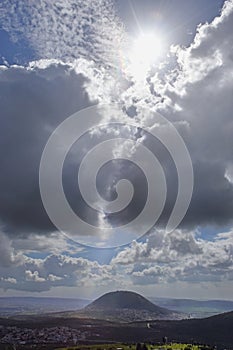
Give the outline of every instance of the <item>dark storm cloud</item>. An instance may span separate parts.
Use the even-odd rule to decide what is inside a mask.
[[[6,226],[6,230],[10,232],[18,231],[23,232],[28,231],[49,230],[53,229],[41,202],[38,182],[40,158],[47,139],[58,124],[71,114],[89,105],[90,103],[83,87],[85,80],[84,76],[68,71],[68,67],[58,65],[42,69],[29,70],[14,67],[0,71],[0,107],[1,113],[0,146],[0,162],[1,166],[0,183],[1,200],[0,205],[0,214],[1,220]]]
[[[38,180],[40,159],[44,147],[49,136],[59,123],[74,112],[90,105],[85,89],[86,78],[82,74],[77,74],[66,66],[52,64],[46,68],[35,68],[30,70],[14,67],[1,71],[0,89],[1,95],[0,105],[1,109],[1,151],[0,155],[2,171],[0,175],[0,189],[1,193],[0,212],[1,221],[5,226],[5,231],[11,234],[26,234],[32,232],[47,232],[55,229],[51,223],[44,209],[40,196]],[[187,214],[182,224],[183,227],[194,227],[201,224],[225,224],[231,221],[233,205],[233,186],[225,177],[226,162],[230,155],[229,148],[221,147],[215,148],[216,142],[220,143],[215,130],[204,132],[200,124],[204,120],[194,121],[191,131],[177,125],[190,150],[193,162],[195,179],[193,198]],[[113,184],[123,178],[130,179],[135,189],[133,200],[126,209],[118,213],[107,216],[108,221],[114,226],[125,224],[137,216],[145,205],[147,190],[146,180],[140,169],[126,161],[110,162],[98,172],[97,182],[99,193],[106,199],[111,200],[116,197],[115,188]],[[68,200],[75,212],[90,223],[95,224],[98,219],[98,214],[88,207],[82,198],[76,184],[78,165],[86,151],[99,142],[99,137],[92,135],[83,139],[74,146],[64,164],[64,189]],[[168,190],[168,195],[164,210],[158,224],[160,226],[166,225],[175,201],[178,186],[175,165],[165,147],[157,140],[147,135],[144,140],[144,145],[152,151],[157,156],[165,171]],[[131,130],[128,136],[132,138],[145,136],[145,134]],[[101,137],[101,141],[108,138],[109,134]],[[206,137],[209,141],[209,145],[206,149]],[[227,123],[227,110],[224,117]],[[184,98],[181,103],[187,103]],[[121,134],[128,135],[122,130]]]
[[[212,225],[210,224],[224,226],[233,222],[233,185],[229,182],[225,176],[225,165],[220,163],[215,163],[208,160],[204,162],[195,162],[194,167],[195,183],[192,202],[183,223],[183,226],[190,226],[194,227],[201,224]]]
[[[166,76],[163,91],[154,76],[150,77],[153,91],[161,90],[159,95],[164,95],[164,102],[161,106],[161,113],[171,121],[175,121],[175,125],[185,141],[192,159],[194,171],[194,191],[190,207],[182,224],[183,227],[195,227],[202,224],[214,224],[225,225],[232,222],[233,202],[233,181],[226,175],[228,168],[232,166],[233,133],[232,114],[232,98],[233,92],[232,77],[232,41],[231,26],[233,19],[233,4],[230,0],[225,7],[223,14],[211,24],[200,27],[194,43],[188,48],[177,48],[176,54],[179,65],[173,85]],[[0,82],[0,94],[1,123],[0,138],[1,145],[0,154],[1,167],[0,182],[1,199],[0,206],[0,216],[6,231],[19,233],[45,231],[54,229],[45,213],[40,197],[38,182],[38,173],[41,154],[49,136],[59,123],[76,111],[91,104],[85,91],[92,93],[99,89],[101,97],[111,95],[112,91],[105,92],[104,80],[95,67],[96,76],[90,74],[91,83],[87,88],[87,78],[64,65],[51,64],[46,67],[29,69],[16,67],[1,69]],[[132,181],[136,190],[134,199],[124,212],[107,217],[113,225],[124,223],[138,214],[145,204],[146,183],[140,171],[128,164],[123,163],[117,166],[109,164],[100,170],[98,178],[99,192],[105,198],[112,199],[116,196],[115,187],[111,183],[124,177]],[[166,224],[176,197],[178,185],[174,163],[165,148],[156,141],[146,136],[145,145],[157,155],[165,171],[168,188],[168,195],[164,211],[158,224],[162,226]],[[78,163],[81,159],[67,161],[65,185],[70,203],[85,216],[90,213],[77,192],[73,190],[76,179],[74,164]],[[122,101],[128,109],[127,92],[131,100],[138,91],[133,84],[121,95]],[[154,101],[151,95],[145,101],[142,93],[132,106],[134,113],[129,120],[134,119],[137,108],[142,101],[149,105]],[[99,138],[95,136],[83,142],[77,149],[92,147]],[[144,136],[139,131],[133,134],[134,138]],[[171,105],[165,105],[168,97]],[[110,185],[110,192],[105,193]],[[98,219],[93,214],[94,222]]]

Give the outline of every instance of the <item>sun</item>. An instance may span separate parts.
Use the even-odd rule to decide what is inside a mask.
[[[144,33],[139,36],[134,42],[133,49],[133,54],[136,60],[140,61],[143,63],[148,63],[152,64],[160,55],[162,50],[162,44],[161,40],[159,36],[154,34],[155,33]]]
[[[131,49],[129,55],[130,66],[130,70],[132,74],[135,78],[144,78],[147,73],[152,66],[158,63],[158,59],[161,55],[163,51],[163,45],[161,36],[157,33],[149,32],[147,33],[143,33],[133,40]]]

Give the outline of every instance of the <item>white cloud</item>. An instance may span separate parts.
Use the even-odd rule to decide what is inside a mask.
[[[19,264],[22,260],[22,255],[18,252],[15,251],[12,245],[12,241],[7,237],[5,233],[1,232],[0,233],[0,266],[6,267],[10,267],[10,266]]]
[[[10,277],[5,278],[1,277],[1,281],[2,281],[6,283],[16,284],[17,282],[18,281],[14,278]]]
[[[128,274],[131,275],[135,284],[149,284],[161,282],[165,283],[179,281],[188,281],[192,283],[198,283],[201,281],[219,281],[232,279],[233,263],[233,231],[217,235],[213,241],[209,241],[202,239],[194,232],[190,232],[178,230],[168,234],[162,232],[162,231],[151,234],[145,243],[133,242],[131,246],[121,251],[117,255],[112,261],[113,265],[123,266],[126,265]]]
[[[45,282],[45,278],[43,278],[39,276],[39,272],[37,271],[31,272],[33,271],[27,270],[25,271],[26,281],[42,282]]]
[[[178,257],[184,257],[191,254],[195,254],[199,255],[202,251],[201,243],[197,240],[196,240],[193,232],[184,232],[180,230],[176,230],[169,234],[165,234],[162,230],[150,235],[146,243],[138,242],[134,241],[130,247],[123,250],[113,259],[113,263],[117,263],[122,265],[127,264],[138,262],[154,262],[167,263],[176,261]]]
[[[55,255],[53,254],[41,259],[30,258],[26,256],[22,256],[21,262],[16,266],[7,267],[1,266],[0,271],[1,276],[3,276],[0,280],[0,288],[30,291],[34,292],[47,291],[56,286],[82,287],[99,286],[106,285],[111,282],[114,286],[114,275],[116,275],[114,267],[109,265],[101,265],[96,261],[92,261],[79,257],[72,257],[65,255]]]
[[[4,29],[9,32],[15,40],[26,39],[39,56],[43,58],[53,58],[69,60],[81,57],[87,57],[91,60],[103,63],[109,66],[114,66],[119,63],[119,51],[123,37],[123,31],[121,22],[116,16],[114,7],[111,0],[89,0],[85,1],[79,0],[43,0],[39,2],[34,2],[33,7],[29,0],[23,0],[17,1],[17,6],[14,0],[3,0],[0,6],[0,18]]]

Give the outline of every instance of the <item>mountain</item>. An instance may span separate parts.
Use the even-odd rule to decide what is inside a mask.
[[[137,293],[129,291],[116,291],[114,292],[110,292],[103,295],[88,305],[82,310],[80,312],[83,317],[96,318],[107,320],[125,322],[141,321],[145,320],[162,319],[180,319],[185,317],[185,315],[177,312],[173,310],[173,311],[157,306],[141,295]]]
[[[169,310],[160,307],[154,304],[147,299],[141,295],[135,292],[127,291],[116,291],[114,292],[110,292],[103,295],[85,307],[86,310],[93,310],[100,309],[104,310],[117,309],[125,309],[146,310],[152,312],[156,312],[162,315],[166,315],[169,314]]]

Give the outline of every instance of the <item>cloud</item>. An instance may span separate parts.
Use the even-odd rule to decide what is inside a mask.
[[[110,0],[88,0],[84,2],[81,0],[50,0],[34,1],[32,6],[31,0],[17,0],[17,3],[13,0],[1,1],[0,10],[0,19],[2,23],[2,27],[8,32],[15,41],[22,40],[26,40],[35,51],[37,58],[61,59],[70,61],[74,59],[82,57],[110,66],[114,66],[119,63],[119,51],[123,37],[123,26],[115,13],[114,6]]]
[[[72,114],[99,101],[103,102],[109,100],[118,90],[110,73],[103,68],[98,69],[95,64],[84,59],[80,59],[67,64],[59,60],[43,60],[31,62],[27,67],[20,66],[0,67],[0,89],[1,95],[0,106],[2,113],[0,137],[1,135],[1,144],[0,161],[4,170],[0,175],[0,188],[2,195],[2,200],[0,206],[0,218],[5,226],[4,230],[9,234],[35,235],[54,232],[56,228],[51,223],[43,207],[39,190],[39,166],[42,153],[48,139],[51,134],[60,123]],[[98,140],[98,135],[90,135],[87,139],[83,138],[81,142],[73,147],[65,163],[64,176],[64,184],[66,192],[73,207],[80,210],[81,217],[92,217],[94,222],[100,219],[97,213],[90,214],[90,208],[82,201],[80,192],[74,191],[76,180],[73,172],[89,148],[93,147]],[[41,244],[41,250],[45,246]]]
[[[119,285],[117,279],[114,283],[114,275],[116,275],[112,266],[108,265],[101,265],[96,261],[92,261],[79,257],[73,257],[66,255],[52,254],[43,259],[30,258],[25,255],[21,255],[21,260],[17,265],[5,266],[0,266],[0,272],[1,276],[0,283],[0,288],[7,289],[21,290],[35,292],[47,291],[54,287],[62,286],[75,287],[103,286],[109,283]]]
[[[80,252],[84,249],[68,239],[67,237],[60,232],[55,232],[43,234],[43,233],[38,234],[34,233],[29,233],[28,235],[20,236],[15,235],[11,243],[13,248],[17,251],[26,254],[30,254],[39,252],[45,254],[53,253],[56,254],[60,253],[73,254]]]
[[[232,65],[232,59],[229,46],[232,42],[232,37],[230,34],[230,29],[232,21],[233,4],[231,0],[227,0],[224,4],[221,15],[217,17],[210,23],[199,25],[193,42],[188,48],[184,49],[177,47],[177,54],[178,62],[181,68],[182,72],[180,76],[180,82],[185,84],[192,83],[205,79],[209,74],[213,76],[216,71],[217,75],[222,70],[221,68],[224,64],[224,71]]]
[[[12,243],[6,235],[2,232],[0,232],[0,266],[7,267],[11,267],[11,266],[19,264],[21,262],[22,258],[21,254],[18,252],[16,252],[12,245]]]
[[[25,271],[26,281],[42,282],[45,282],[46,281],[45,278],[43,278],[39,276],[39,272],[37,271],[31,272],[33,271],[27,270]]]
[[[191,232],[178,230],[169,234],[159,231],[151,234],[145,243],[134,241],[131,246],[118,253],[111,263],[118,266],[127,266],[127,272],[135,284],[169,283],[178,281],[183,282],[198,283],[202,281],[216,282],[226,280],[232,280],[233,262],[233,231],[218,234],[213,241],[208,241],[200,238],[198,232]]]
[[[1,145],[0,160],[3,171],[0,176],[0,188],[2,195],[0,207],[0,214],[2,222],[6,225],[5,231],[12,232],[12,228],[22,232],[54,231],[41,202],[39,190],[39,165],[42,152],[49,136],[56,126],[69,115],[91,104],[84,87],[87,78],[82,74],[78,74],[68,66],[63,64],[51,64],[44,68],[37,67],[29,68],[14,66],[0,71],[0,92],[2,97],[0,102],[1,114]]]
[[[199,255],[202,251],[202,249],[199,241],[195,239],[194,232],[184,232],[180,230],[176,230],[169,234],[159,231],[155,233],[150,235],[146,242],[146,243],[134,241],[131,246],[123,250],[113,259],[112,263],[116,263],[122,265],[126,265],[135,263],[140,262],[148,262],[170,263],[176,261],[178,257],[181,257],[194,254]]]
[[[173,51],[178,65],[174,71],[167,73],[158,69],[154,76],[152,72],[143,82],[121,80],[105,68],[104,59],[100,65],[82,58],[65,63],[58,59],[35,61],[25,68],[16,66],[1,70],[0,89],[4,97],[0,102],[0,106],[4,113],[2,127],[4,133],[1,143],[7,150],[7,156],[0,154],[2,164],[5,170],[0,179],[0,188],[3,194],[3,203],[0,207],[2,221],[9,226],[8,231],[14,229],[27,232],[50,231],[54,230],[44,210],[39,196],[38,179],[38,166],[43,147],[50,134],[61,121],[74,112],[97,101],[120,101],[126,114],[121,122],[128,123],[132,120],[138,124],[153,125],[153,121],[141,112],[141,107],[157,109],[174,124],[183,137],[190,152],[193,164],[195,181],[192,201],[187,214],[182,223],[183,228],[194,228],[198,224],[215,224],[222,225],[232,221],[233,197],[233,185],[228,176],[229,170],[232,166],[232,124],[231,120],[232,100],[232,57],[231,48],[232,44],[231,27],[233,20],[232,1],[227,1],[220,16],[214,19],[212,23],[199,26],[193,43],[187,48],[176,47]],[[46,10],[53,21],[52,33],[56,31],[69,34],[67,27],[80,5],[70,2],[48,3],[44,0],[40,10],[27,7],[29,3],[20,1],[18,11],[25,29],[33,25],[36,36],[41,30],[39,19]],[[176,198],[177,176],[175,167],[166,149],[141,132],[131,134],[139,145],[141,141],[158,156],[166,175],[168,188],[168,195],[164,210],[158,224],[163,227],[167,222]],[[144,187],[142,175],[135,167],[122,163],[113,168],[119,178],[123,175],[132,181],[135,189],[135,199],[126,210],[118,215],[103,216],[111,225],[122,224],[138,215],[145,203]],[[75,164],[71,156],[66,174],[71,179],[66,186],[74,209],[81,208],[81,217],[91,217],[94,224],[102,219],[82,202],[75,201],[73,191],[74,177],[70,176]],[[89,24],[96,34],[93,39],[101,42],[102,34],[107,35],[110,16],[104,19],[103,33],[96,29],[100,12],[99,8],[96,15],[97,24]],[[75,18],[85,27],[86,13],[91,13],[98,3],[87,3]],[[118,180],[115,175],[112,179],[109,171],[102,182],[99,190],[104,192],[105,184]],[[129,147],[126,141],[114,153],[122,157],[129,152]],[[107,186],[109,200],[115,196],[115,186]],[[5,28],[12,28],[11,21],[19,21],[12,13]],[[90,139],[85,143],[86,151],[96,143]],[[70,41],[60,34],[62,47]],[[13,3],[4,6],[6,11],[10,10]],[[114,13],[113,8],[107,6],[105,10]],[[15,150],[12,139],[16,145],[21,145]],[[16,170],[18,182],[14,181]],[[101,2],[100,9],[107,3]],[[83,47],[78,40],[77,47]],[[30,15],[33,20],[26,22]],[[133,116],[128,112],[133,109]],[[52,41],[54,36],[49,34]]]
[[[171,93],[172,105],[176,104],[180,107],[180,111],[174,113],[173,119],[186,120],[190,126],[190,130],[182,131],[191,154],[195,175],[195,183],[193,200],[188,214],[186,218],[187,222],[211,223],[224,224],[232,221],[233,190],[232,183],[227,180],[225,173],[232,161],[232,155],[230,151],[233,147],[231,135],[232,129],[232,123],[231,112],[233,107],[231,98],[233,89],[232,79],[233,61],[231,49],[233,42],[230,28],[233,22],[233,1],[226,1],[221,16],[214,19],[212,23],[199,26],[195,39],[188,49],[178,49],[177,56],[180,67],[179,75],[172,88],[167,88]]]
[[[232,48],[233,1],[226,1],[221,14],[210,23],[199,25],[194,41],[187,47],[176,47],[173,51],[172,59],[176,61],[176,65],[169,69],[169,65],[164,67],[158,67],[155,73],[149,72],[145,80],[139,84],[134,82],[121,96],[127,108],[135,108],[137,116],[133,118],[145,125],[153,125],[153,121],[145,117],[141,111],[142,107],[155,109],[173,123],[183,138],[190,153],[194,171],[194,189],[191,204],[181,226],[183,228],[193,229],[198,225],[226,225],[232,223],[233,201],[233,185],[229,174],[233,164],[232,159],[232,113],[233,105],[232,100],[233,82],[232,78],[233,66]],[[144,143],[158,155],[165,170],[168,183],[168,194],[165,209],[158,224],[162,227],[168,220],[171,208],[174,204],[176,181],[176,175],[168,156],[157,144],[153,147],[153,140],[145,136]],[[135,181],[137,189],[140,185],[141,178]]]

